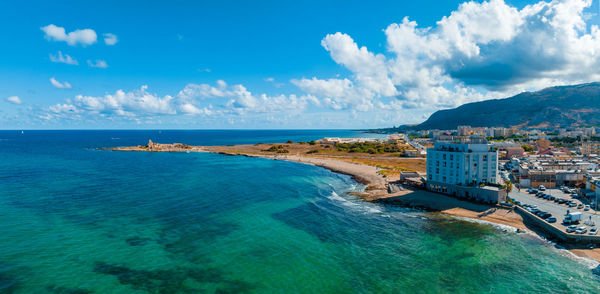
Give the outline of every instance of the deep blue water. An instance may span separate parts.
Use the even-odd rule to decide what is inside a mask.
[[[535,237],[506,232],[488,225],[466,222],[437,214],[366,203],[347,194],[362,188],[348,177],[317,167],[282,161],[201,153],[159,153],[102,151],[97,148],[145,144],[148,139],[161,143],[178,142],[196,145],[219,145],[313,140],[328,136],[357,136],[357,132],[333,130],[306,131],[24,131],[0,131],[0,293],[334,293],[347,292],[370,293],[501,293],[524,292],[551,293],[597,293],[600,285],[589,269],[590,264],[579,261]]]

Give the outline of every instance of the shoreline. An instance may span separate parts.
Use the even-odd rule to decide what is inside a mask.
[[[286,161],[311,165],[325,168],[333,172],[350,176],[354,181],[365,186],[365,191],[352,193],[367,202],[371,202],[408,207],[426,210],[451,216],[457,219],[465,221],[483,222],[493,226],[507,226],[513,228],[516,232],[522,231],[535,236],[546,242],[553,242],[540,233],[538,228],[523,219],[519,213],[510,209],[465,201],[449,196],[424,190],[406,189],[399,192],[389,192],[389,185],[394,182],[380,174],[378,167],[329,157],[322,157],[294,154],[264,154],[244,151],[235,147],[251,145],[234,145],[232,146],[192,146],[188,149],[180,150],[147,150],[136,147],[126,147],[104,148],[102,150],[121,151],[156,152],[197,152],[218,154],[230,156],[242,156]],[[565,250],[579,258],[592,260],[600,264],[600,248],[590,249],[568,244],[559,244]]]

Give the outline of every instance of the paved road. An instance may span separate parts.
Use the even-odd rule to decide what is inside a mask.
[[[561,223],[568,210],[572,212],[577,211],[582,213],[582,222],[577,226],[583,226],[585,222],[589,221],[591,215],[593,223],[600,228],[600,214],[591,209],[588,211],[574,207],[570,207],[566,204],[559,204],[555,202],[541,198],[537,198],[534,194],[528,194],[524,188],[519,193],[516,189],[508,195],[512,198],[521,202],[521,204],[526,204],[537,205],[540,210],[551,213],[558,221],[552,225],[565,231],[566,226],[562,225]],[[547,189],[544,193],[550,194],[556,197],[572,200],[578,204],[583,202],[577,199],[571,198],[570,194],[567,194],[557,189]],[[589,228],[591,226],[587,225],[585,226]]]

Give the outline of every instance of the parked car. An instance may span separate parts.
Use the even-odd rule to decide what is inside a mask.
[[[554,217],[549,217],[545,219],[547,220],[546,221],[549,223],[554,223],[558,220]]]
[[[566,230],[567,233],[571,233],[575,232],[576,228],[577,229],[576,225],[571,225],[567,227]]]
[[[575,207],[578,205],[574,202],[570,202],[569,205],[569,207]]]
[[[576,234],[585,234],[587,232],[587,228],[584,226],[580,226],[582,227],[578,227],[575,231]]]
[[[582,209],[583,208],[583,204],[578,204],[577,207],[577,209]]]
[[[589,211],[590,209],[590,205],[585,205],[584,210],[585,211]]]
[[[591,228],[588,234],[591,235],[596,235],[597,233],[597,229],[595,228]]]
[[[545,186],[541,185],[539,185],[538,188],[540,191],[545,191],[546,190]]]

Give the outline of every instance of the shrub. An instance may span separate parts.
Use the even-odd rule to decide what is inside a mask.
[[[282,145],[274,145],[269,148],[263,151],[269,152],[284,153],[289,153],[289,150],[285,149],[286,148]]]

